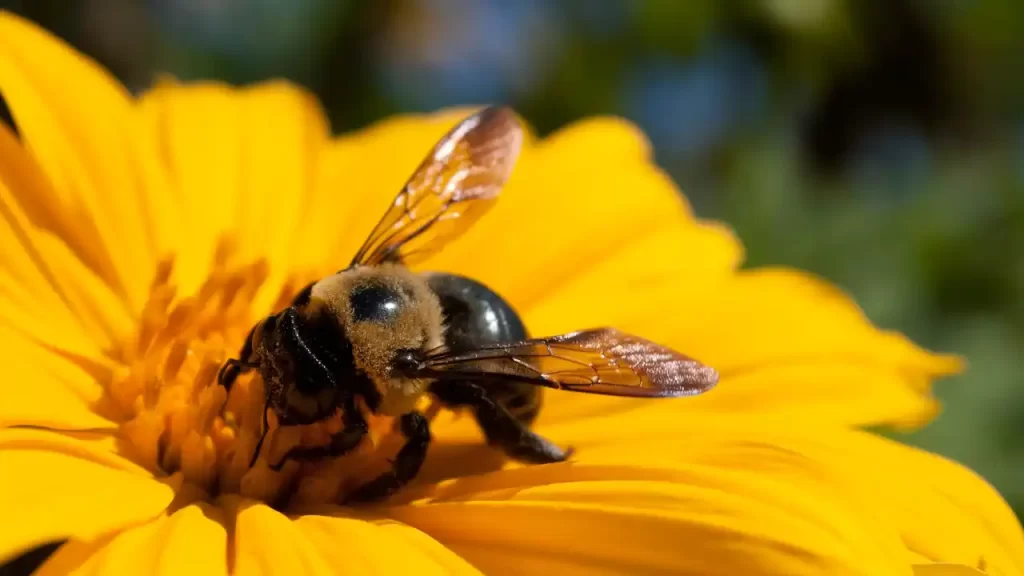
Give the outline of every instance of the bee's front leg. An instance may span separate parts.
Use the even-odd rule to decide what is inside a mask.
[[[239,358],[228,358],[221,367],[217,375],[217,383],[229,391],[238,376],[259,367],[259,363],[254,361],[252,344],[251,340],[257,326],[253,326],[247,336],[244,344],[239,353]]]
[[[363,502],[378,500],[391,495],[411,481],[419,471],[425,459],[431,436],[427,419],[420,412],[410,412],[401,416],[399,423],[400,431],[407,440],[393,462],[393,468],[364,485],[346,497],[344,503]]]
[[[289,460],[304,461],[313,461],[342,456],[355,449],[366,435],[368,430],[367,422],[356,404],[354,397],[349,396],[341,403],[343,426],[342,430],[332,435],[330,443],[325,446],[297,446],[290,449],[278,463],[268,466],[275,472],[280,471]]]
[[[217,383],[229,391],[237,377],[242,374],[255,367],[248,365],[238,359],[232,358],[228,358],[221,367],[217,375]]]

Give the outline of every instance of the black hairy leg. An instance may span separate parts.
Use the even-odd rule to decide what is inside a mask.
[[[302,461],[313,461],[342,456],[355,449],[366,435],[368,430],[367,422],[358,407],[353,396],[348,394],[341,404],[343,426],[342,430],[332,435],[330,443],[324,446],[297,446],[290,449],[278,463],[270,465],[271,470],[280,471],[289,460]]]
[[[218,385],[224,386],[229,391],[238,376],[259,367],[259,363],[253,361],[252,337],[256,327],[254,326],[247,335],[245,342],[239,353],[239,358],[230,358],[225,361],[218,373],[217,378]]]
[[[425,459],[431,436],[427,419],[421,413],[412,412],[402,415],[399,422],[400,431],[407,440],[392,462],[392,469],[361,486],[345,499],[345,503],[366,502],[382,499],[394,493],[411,481],[419,471]]]
[[[489,398],[504,408],[517,420],[525,426],[531,425],[538,415],[541,407],[543,389],[535,385],[516,382],[488,382],[486,386],[486,393]]]
[[[228,358],[218,372],[217,379],[218,384],[225,387],[229,392],[237,377],[258,367],[258,363],[248,363],[238,359],[232,358]]]
[[[503,450],[508,456],[521,461],[540,464],[565,461],[571,454],[571,449],[563,450],[550,441],[535,433],[488,394],[486,389],[473,383],[460,381],[438,381],[431,385],[430,392],[444,403],[453,406],[471,407],[476,419],[490,444]]]

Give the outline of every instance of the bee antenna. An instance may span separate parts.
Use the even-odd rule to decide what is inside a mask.
[[[269,392],[266,396],[265,403],[263,408],[262,427],[261,435],[255,447],[249,466],[250,469],[254,466],[258,458],[263,444],[269,430],[269,427],[267,415],[267,411],[269,407],[270,397]]]

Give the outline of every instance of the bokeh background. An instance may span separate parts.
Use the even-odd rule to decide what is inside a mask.
[[[729,221],[747,246],[750,264],[789,264],[816,271],[852,293],[875,323],[904,331],[930,348],[963,353],[971,362],[970,372],[937,386],[947,408],[938,422],[908,440],[965,462],[997,486],[1021,514],[1024,510],[1024,389],[1020,370],[1024,336],[1024,3],[1018,0],[425,0],[0,0],[0,5],[35,20],[102,62],[134,90],[144,89],[162,72],[184,79],[217,78],[240,84],[284,76],[319,93],[337,132],[361,127],[390,114],[460,104],[511,103],[543,134],[585,115],[617,114],[637,122],[651,137],[659,163],[673,175],[701,215]]]

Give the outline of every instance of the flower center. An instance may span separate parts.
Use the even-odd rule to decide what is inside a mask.
[[[212,272],[196,294],[178,299],[172,279],[173,259],[159,265],[136,335],[116,353],[123,364],[106,387],[107,399],[119,414],[126,455],[160,475],[179,476],[188,487],[200,489],[199,497],[211,497],[228,491],[275,504],[328,502],[337,500],[341,492],[383,470],[387,459],[374,457],[391,423],[371,418],[371,432],[353,457],[306,463],[289,462],[277,473],[269,465],[279,463],[287,451],[297,445],[327,445],[330,434],[341,429],[340,415],[309,426],[278,428],[272,411],[268,415],[269,431],[257,463],[250,469],[252,454],[263,431],[264,391],[260,377],[254,371],[239,377],[229,392],[215,380],[224,360],[236,356],[258,315],[251,305],[268,274],[266,263],[235,264],[228,244],[224,242],[216,255]],[[304,283],[297,278],[285,283],[272,309],[281,310]]]

